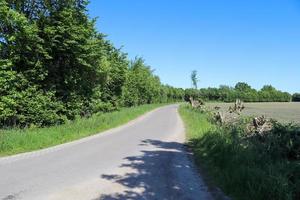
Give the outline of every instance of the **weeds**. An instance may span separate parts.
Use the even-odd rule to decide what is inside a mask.
[[[243,118],[236,123],[223,125],[213,123],[207,114],[198,112],[189,106],[180,106],[180,113],[185,123],[189,140],[189,144],[194,151],[196,163],[204,165],[205,168],[215,184],[221,187],[223,191],[235,199],[252,200],[264,200],[268,199],[289,200],[293,200],[300,199],[300,164],[299,160],[300,150],[300,127],[297,125],[275,123],[272,129],[268,134],[260,135],[253,134],[252,137],[247,137],[246,126],[249,120]]]

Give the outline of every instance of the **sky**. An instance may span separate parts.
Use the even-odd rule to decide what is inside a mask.
[[[190,75],[193,70],[197,70],[200,81],[198,84],[200,88],[205,87],[217,87],[221,85],[233,86],[240,81],[246,82],[254,88],[259,89],[266,84],[270,84],[281,90],[292,93],[300,91],[300,0],[162,0],[90,0],[88,12],[91,18],[98,17],[96,25],[98,31],[107,34],[107,38],[117,47],[122,47],[122,51],[127,52],[130,59],[140,56],[144,58],[147,64],[151,66],[164,84],[185,88],[191,87]]]

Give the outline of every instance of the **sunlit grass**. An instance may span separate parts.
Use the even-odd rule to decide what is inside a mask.
[[[152,104],[148,105],[144,105],[136,107],[128,108],[122,108],[121,110],[109,113],[100,113],[93,116],[89,118],[83,118],[72,121],[62,125],[55,126],[44,128],[16,129],[0,130],[0,156],[10,155],[25,152],[36,150],[60,144],[78,139],[98,133],[106,130],[126,123],[149,111],[154,109],[163,105],[164,104]]]

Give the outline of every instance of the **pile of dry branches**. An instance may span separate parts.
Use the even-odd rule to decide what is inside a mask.
[[[272,130],[273,126],[272,120],[267,119],[264,115],[259,117],[254,117],[251,123],[248,124],[247,129],[247,133],[251,135],[256,134],[263,135],[267,133]]]
[[[239,121],[239,115],[241,115],[241,113],[245,108],[244,103],[239,99],[237,99],[234,104],[234,105],[229,107],[228,111],[223,112],[219,111],[220,107],[215,107],[216,112],[213,113],[214,119],[216,122],[222,125],[225,124],[232,124]],[[260,134],[258,135],[263,135],[269,132],[273,128],[273,124],[271,120],[266,118],[265,116],[260,116],[258,117],[253,117],[251,121],[246,125],[246,131],[249,136]]]

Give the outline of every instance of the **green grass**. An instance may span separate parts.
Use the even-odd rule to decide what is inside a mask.
[[[68,142],[85,137],[95,134],[126,123],[149,111],[161,106],[165,104],[152,104],[150,105],[144,105],[136,107],[128,108],[122,108],[121,110],[109,113],[100,113],[93,116],[89,118],[83,118],[72,121],[62,125],[55,126],[44,128],[18,129],[14,129],[0,130],[0,156],[4,156],[36,150],[60,144]]]
[[[228,195],[234,199],[243,200],[264,200],[268,199],[281,200],[286,200],[299,199],[300,195],[300,165],[299,158],[288,159],[287,157],[293,153],[297,153],[292,155],[299,155],[299,147],[300,131],[299,127],[294,127],[286,125],[281,126],[271,134],[267,141],[262,142],[257,140],[246,140],[242,137],[243,131],[238,126],[222,127],[211,123],[207,115],[193,109],[188,106],[181,105],[179,112],[185,124],[187,135],[189,145],[194,152],[196,164],[200,166],[210,178],[212,183],[218,186]],[[288,151],[284,137],[289,138],[293,137],[293,142],[297,142],[293,147],[293,151]]]

